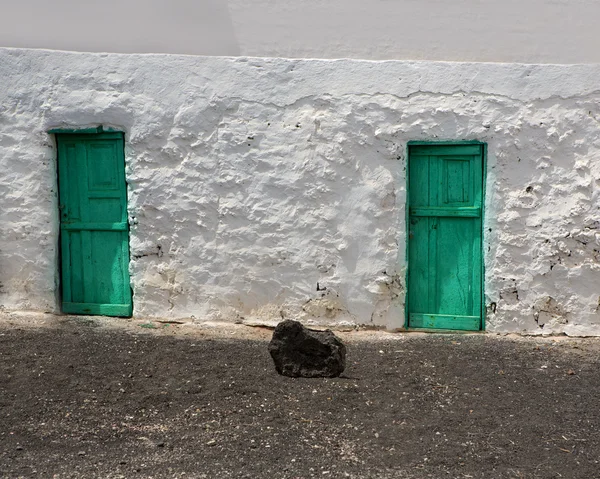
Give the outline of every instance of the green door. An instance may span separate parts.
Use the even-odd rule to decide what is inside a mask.
[[[124,142],[122,133],[100,133],[96,134],[57,134],[61,237],[62,310],[66,313],[117,316],[132,316],[132,301],[128,270],[129,254],[125,175],[124,168]]]
[[[482,325],[482,229],[483,163],[483,147],[479,144],[459,145],[409,145],[408,284],[408,326],[412,328],[428,328],[462,330],[480,330]]]

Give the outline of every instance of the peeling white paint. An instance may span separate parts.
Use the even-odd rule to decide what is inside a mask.
[[[488,143],[485,247],[487,331],[600,335],[600,88],[600,66],[302,60],[71,53],[0,48],[0,284],[0,305],[9,310],[57,310],[58,226],[54,140],[44,132],[53,127],[111,126],[126,131],[126,152],[135,315],[234,321],[296,318],[320,324],[375,324],[397,329],[404,323],[405,257],[405,153],[409,140],[477,139]]]

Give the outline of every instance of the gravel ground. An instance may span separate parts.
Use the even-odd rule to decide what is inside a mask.
[[[2,314],[0,318],[0,477],[85,478],[582,478],[600,478],[600,410],[599,339],[501,337],[493,335],[386,334],[373,332],[339,333],[348,346],[348,365],[343,377],[332,379],[292,379],[277,375],[266,348],[271,331],[234,325],[218,329],[185,324],[45,316],[36,318]]]

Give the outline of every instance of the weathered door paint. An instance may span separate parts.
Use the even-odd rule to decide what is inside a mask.
[[[408,327],[413,328],[427,328],[461,330],[482,330],[482,245],[483,147],[480,143],[459,145],[409,145],[408,273]]]
[[[124,168],[124,142],[122,133],[100,133],[96,134],[57,134],[60,210],[61,246],[62,311],[66,313],[117,316],[132,316],[132,301],[128,269],[129,252],[125,175]]]

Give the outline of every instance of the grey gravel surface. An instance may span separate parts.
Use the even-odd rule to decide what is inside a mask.
[[[514,338],[480,335],[406,335],[388,340],[353,341],[351,334],[345,336],[348,349],[346,371],[340,378],[294,379],[277,375],[267,349],[268,333],[257,339],[227,339],[210,337],[156,334],[142,325],[121,331],[98,327],[98,322],[68,320],[46,327],[0,326],[0,478],[38,477],[47,478],[566,478],[600,478],[600,386],[598,340]]]

